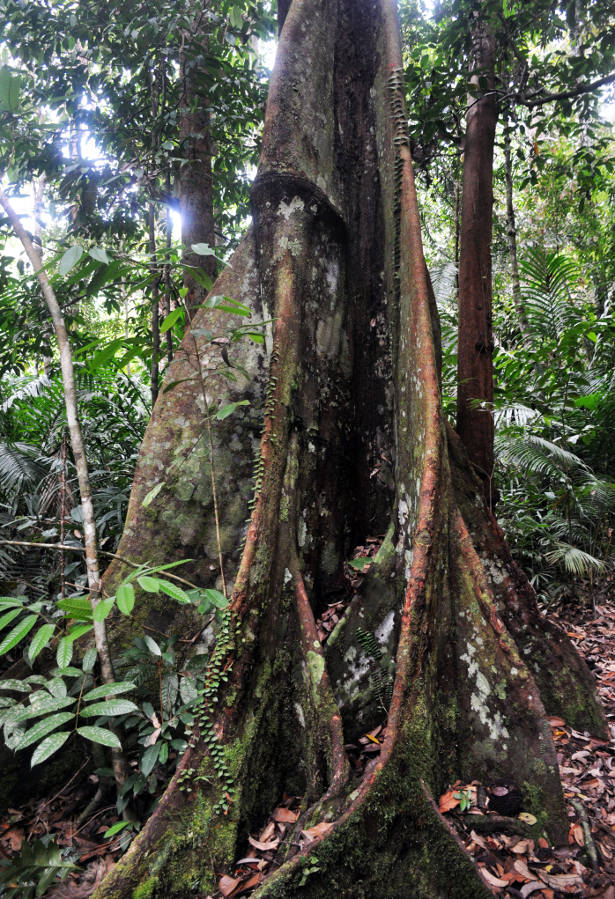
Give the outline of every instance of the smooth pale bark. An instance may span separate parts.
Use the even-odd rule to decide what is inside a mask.
[[[453,780],[517,781],[526,805],[557,842],[567,841],[567,823],[553,743],[537,683],[526,662],[526,645],[512,637],[497,606],[514,602],[530,619],[532,597],[512,583],[514,568],[459,439],[447,430],[440,403],[437,317],[424,261],[407,128],[398,22],[394,0],[294,0],[286,16],[269,94],[260,166],[252,194],[253,230],[213,289],[216,294],[240,285],[238,300],[256,303],[275,321],[265,360],[269,370],[253,508],[226,623],[213,653],[197,733],[152,818],[96,893],[98,899],[214,893],[219,875],[246,853],[248,833],[256,834],[284,793],[302,796],[300,817],[278,855],[279,868],[252,894],[256,897],[400,897],[471,899],[492,895],[437,808],[437,796]],[[324,648],[316,637],[315,618],[339,592],[345,558],[369,535],[387,534],[364,585]],[[184,394],[180,410],[158,400],[127,526],[135,530],[139,498],[152,482],[151,439],[155,432],[169,459],[179,438],[176,417],[190,418],[190,398]],[[381,753],[356,780],[351,776],[343,744],[370,723],[387,718]],[[392,676],[389,711],[369,678],[370,660],[358,628],[372,635]],[[563,634],[559,635],[569,652],[566,663],[543,647],[543,683],[557,682],[564,664],[586,671]],[[590,686],[584,698],[598,733],[604,733],[604,720]],[[297,852],[302,830],[319,824],[321,834]],[[575,707],[565,714],[579,726],[590,714]]]
[[[480,5],[472,25],[472,81],[477,87],[476,93],[469,93],[464,144],[458,304],[458,362],[457,429],[473,466],[483,481],[484,494],[489,505],[493,505],[493,449],[494,427],[492,410],[493,396],[492,272],[491,255],[493,204],[493,153],[498,110],[494,87],[494,39],[487,24],[482,18]],[[479,81],[487,84],[487,94],[479,88]]]

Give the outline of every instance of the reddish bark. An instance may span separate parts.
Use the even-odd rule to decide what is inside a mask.
[[[491,408],[493,400],[492,268],[491,259],[493,188],[493,152],[498,111],[494,87],[494,38],[478,12],[472,28],[473,54],[473,82],[477,87],[476,92],[469,95],[464,146],[459,275],[457,428],[472,464],[482,480],[486,501],[493,506],[493,448],[494,426]]]
[[[437,318],[424,261],[408,139],[397,15],[394,0],[295,0],[288,11],[271,85],[260,168],[253,194],[254,248],[237,253],[230,264],[239,285],[255,258],[260,296],[275,324],[268,350],[270,377],[265,403],[256,496],[230,607],[230,620],[213,655],[196,736],[152,818],[96,894],[101,899],[135,895],[176,896],[213,892],[221,871],[231,870],[249,832],[256,831],[283,794],[302,795],[299,819],[279,853],[279,868],[260,885],[254,897],[372,896],[465,899],[487,899],[491,894],[433,801],[456,777],[490,783],[502,776],[519,782],[526,802],[557,842],[568,837],[555,753],[536,681],[498,611],[490,556],[485,553],[489,523],[463,449],[448,447],[438,380]],[[358,643],[358,625],[369,630],[395,666],[382,753],[352,782],[344,754],[350,694],[363,691],[370,658]],[[334,593],[358,528],[385,530],[389,532],[366,585],[324,648],[317,639],[313,618]],[[174,439],[172,410],[158,406],[158,426],[167,441]],[[373,463],[390,454],[390,481],[377,479]],[[302,831],[323,823],[313,841],[302,842]],[[212,676],[223,670],[226,684]]]

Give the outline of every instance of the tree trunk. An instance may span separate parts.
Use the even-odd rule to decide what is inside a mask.
[[[210,278],[215,275],[217,266],[215,255],[206,256],[195,253],[191,246],[201,243],[208,244],[213,250],[215,246],[213,204],[212,149],[209,102],[206,92],[207,81],[210,76],[206,68],[208,45],[206,10],[208,2],[199,5],[191,31],[184,34],[180,60],[182,91],[180,102],[180,135],[182,159],[178,180],[179,202],[182,220],[183,263],[185,267],[184,284],[188,289],[186,300],[188,307],[194,309],[201,303],[207,292],[193,275],[193,269],[202,269]]]
[[[476,85],[476,92],[469,94],[464,148],[458,303],[458,365],[457,430],[466,448],[471,463],[483,481],[484,494],[489,505],[493,505],[493,448],[494,426],[491,406],[493,402],[492,268],[491,259],[493,190],[493,153],[498,110],[494,87],[494,38],[478,9],[472,24],[472,83]]]
[[[585,710],[574,708],[567,719],[605,731],[588,673],[562,633],[560,656],[547,644],[526,664],[528,642],[509,632],[502,616],[508,604],[519,610],[517,632],[534,619],[533,600],[481,498],[480,489],[457,435],[447,433],[440,403],[436,314],[423,255],[406,120],[399,32],[394,0],[294,0],[286,18],[269,95],[260,166],[252,194],[253,228],[213,290],[253,304],[275,322],[266,360],[269,369],[254,504],[228,613],[212,654],[197,729],[175,776],[145,828],[96,893],[98,899],[135,896],[180,897],[211,892],[285,793],[302,796],[301,815],[278,854],[279,868],[259,885],[254,897],[376,897],[418,897],[468,899],[492,895],[437,808],[436,796],[458,777],[490,783],[502,777],[518,782],[527,809],[558,843],[567,840],[567,822],[553,744],[532,666],[539,659],[541,686],[582,671]],[[192,481],[178,478],[174,493],[142,510],[139,500],[200,418],[190,407],[199,396],[177,385],[179,401],[161,394],[147,435],[126,527],[136,556],[147,558],[155,539],[173,554],[178,541],[174,525],[182,483],[190,494]],[[345,563],[357,542],[387,532],[371,571],[326,645],[318,640],[315,619],[339,593]],[[381,754],[356,779],[350,772],[344,744],[375,722],[387,722]],[[234,505],[244,437],[254,418],[225,435],[237,446],[226,507]],[[368,641],[381,655],[381,686],[391,673],[390,705],[372,677]],[[157,516],[140,549],[134,536],[148,514]],[[195,501],[185,512],[195,530],[206,522]],[[322,833],[306,845],[301,831],[318,824]],[[188,341],[172,366],[188,365]],[[252,414],[259,399],[259,387],[251,384]]]
[[[510,260],[511,282],[513,303],[517,313],[519,327],[522,339],[526,346],[531,347],[532,341],[521,291],[517,249],[517,234],[513,194],[513,174],[510,133],[510,118],[505,122],[504,135],[504,151],[506,194],[506,235]]]

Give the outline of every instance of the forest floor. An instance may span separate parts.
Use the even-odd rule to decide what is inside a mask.
[[[605,742],[574,730],[557,718],[550,718],[570,822],[568,847],[555,849],[543,838],[534,841],[528,834],[533,820],[520,809],[520,797],[514,785],[452,784],[440,799],[441,809],[456,830],[496,895],[502,899],[558,899],[567,895],[595,899],[615,899],[615,607],[604,601],[595,610],[569,601],[548,614],[564,628],[593,671],[611,728],[612,741]],[[62,883],[52,884],[44,895],[56,899],[88,898],[121,853],[124,836],[105,839],[103,834],[117,819],[114,805],[104,806],[80,826],[75,823],[94,789],[85,776],[76,776],[51,798],[32,800],[21,808],[11,808],[0,820],[0,865],[22,857],[22,870],[13,888],[0,886],[0,896],[33,897],[39,880],[46,871],[53,882],[53,863],[60,861],[54,843],[78,869],[69,872]],[[275,866],[275,849],[298,816],[296,797],[284,797],[261,832],[250,839],[245,858],[239,860],[234,876],[222,875],[216,897],[246,897]],[[379,727],[347,749],[356,774],[378,753],[384,732]],[[326,631],[343,609],[333,606],[318,625]],[[35,847],[28,870],[23,851],[24,846]],[[300,836],[308,842],[315,836],[306,831]],[[29,880],[33,885],[31,893],[25,885]],[[49,850],[43,845],[51,837]],[[39,864],[47,856],[49,864]]]

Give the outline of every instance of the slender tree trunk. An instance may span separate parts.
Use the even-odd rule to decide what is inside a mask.
[[[51,318],[59,347],[67,421],[78,481],[83,524],[86,567],[90,602],[94,610],[101,600],[101,583],[98,557],[96,525],[91,493],[87,461],[78,414],[72,352],[62,312],[48,277],[41,265],[40,249],[35,246],[1,187],[0,188],[0,204],[4,209],[18,238],[21,242],[32,265]],[[93,619],[94,634],[103,683],[112,683],[115,679],[112,661],[107,638],[105,622]],[[125,763],[121,751],[112,750],[114,776],[119,790],[126,777]]]
[[[206,91],[207,78],[206,63],[208,51],[207,19],[205,13],[209,3],[204,3],[196,14],[192,30],[183,35],[183,44],[180,59],[182,91],[180,102],[180,139],[183,158],[179,174],[179,202],[182,220],[183,263],[185,267],[184,284],[188,289],[185,302],[191,310],[199,306],[207,292],[192,273],[192,269],[202,269],[210,278],[215,275],[217,268],[215,256],[195,253],[191,246],[201,243],[208,244],[214,251],[215,243],[213,204],[212,147],[209,102]]]
[[[151,311],[151,330],[152,352],[150,371],[150,385],[152,402],[153,406],[158,398],[159,384],[160,329],[160,268],[158,262],[156,238],[156,217],[154,205],[151,201],[148,205],[148,244],[150,260],[150,273],[151,295],[150,305]]]
[[[521,292],[517,250],[517,234],[513,194],[513,174],[510,133],[510,121],[506,120],[504,130],[504,149],[506,196],[506,235],[510,260],[512,295],[515,308],[517,312],[519,327],[523,341],[526,345],[531,346],[531,336]]]
[[[479,7],[472,24],[473,55],[471,80],[478,90],[468,96],[464,151],[459,276],[457,430],[465,446],[472,464],[483,481],[485,498],[491,506],[493,499],[493,445],[494,429],[492,409],[493,395],[492,273],[491,254],[493,204],[493,152],[498,111],[494,88],[494,38],[482,16],[483,10]],[[486,80],[488,87],[487,94],[479,89],[479,80]]]
[[[254,892],[255,899],[301,897],[488,899],[492,894],[438,809],[435,797],[458,777],[490,784],[502,777],[520,784],[525,803],[557,842],[567,841],[568,827],[555,754],[537,681],[525,662],[541,631],[532,593],[514,567],[458,437],[447,429],[440,402],[437,315],[425,265],[409,144],[400,40],[395,0],[294,0],[286,17],[269,94],[260,164],[252,195],[253,228],[212,290],[217,295],[234,286],[241,302],[262,304],[264,316],[275,321],[266,345],[269,380],[265,395],[252,391],[263,418],[252,508],[231,600],[210,662],[195,731],[176,774],[144,829],[95,894],[100,899],[135,896],[173,897],[212,893],[284,794],[301,796],[300,815],[279,848],[276,870]],[[545,697],[570,720],[604,734],[605,724],[587,670],[559,630],[560,655],[547,642],[539,646]],[[133,534],[146,519],[137,505],[149,481],[203,419],[194,385],[190,395],[179,393],[180,405],[158,401],[138,473],[126,531]],[[319,642],[315,619],[338,592],[352,547],[373,533],[386,534],[371,571],[326,644]],[[387,724],[380,755],[355,780],[344,747],[374,723]],[[151,503],[158,541],[172,546],[179,490]],[[174,361],[174,378],[195,354],[208,352],[197,342],[211,309],[202,312]],[[390,703],[373,681],[366,637],[376,647]],[[229,433],[239,455],[250,418]],[[516,609],[514,638],[498,609],[501,604]],[[184,513],[183,527],[199,525],[192,501]],[[145,527],[143,553],[149,554],[156,531]],[[154,433],[166,454],[151,455]],[[573,704],[567,705],[567,687],[578,682]],[[318,825],[315,838],[306,842],[304,830]],[[237,499],[234,482],[226,506]]]

